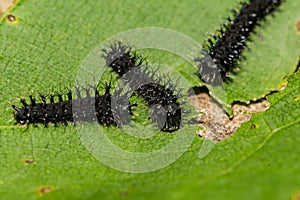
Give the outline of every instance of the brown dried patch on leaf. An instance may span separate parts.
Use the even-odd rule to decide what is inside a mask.
[[[207,93],[203,92],[191,97],[191,102],[199,101],[193,104],[198,106],[196,110],[202,113],[198,117],[198,122],[199,126],[203,127],[204,129],[197,132],[198,135],[212,140],[217,141],[223,140],[229,137],[245,122],[249,121],[253,113],[262,112],[268,109],[270,105],[266,100],[263,100],[251,103],[247,105],[245,104],[240,104],[236,103],[232,106],[233,112],[233,116],[231,119],[216,101],[211,98]],[[255,124],[250,128],[256,128]]]

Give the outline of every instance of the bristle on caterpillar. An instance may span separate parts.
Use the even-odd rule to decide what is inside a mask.
[[[264,20],[267,15],[274,12],[282,4],[282,0],[250,0],[249,3],[242,3],[239,12],[233,11],[234,15],[234,19],[228,18],[228,22],[222,26],[212,38],[208,39],[207,44],[204,49],[203,56],[197,58],[194,60],[198,63],[198,70],[199,77],[205,82],[214,85],[219,85],[223,80],[228,80],[230,72],[233,72],[234,68],[241,57],[242,50],[247,47],[246,43],[250,35],[254,30],[256,26],[260,25],[260,22]]]
[[[77,122],[81,121],[86,122],[94,122],[98,121],[98,123],[107,126],[113,125],[120,126],[130,123],[131,107],[135,105],[129,105],[128,96],[122,94],[122,90],[120,89],[113,94],[110,93],[111,88],[111,84],[105,84],[105,94],[100,95],[97,87],[90,87],[82,88],[86,93],[86,97],[82,97],[79,88],[77,88],[77,99],[73,99],[71,90],[67,94],[67,99],[64,100],[62,94],[52,95],[49,98],[50,102],[47,103],[45,95],[40,95],[41,99],[41,103],[36,103],[36,99],[30,96],[30,105],[23,99],[20,100],[23,107],[19,108],[15,105],[11,105],[16,112],[14,116],[16,122],[23,125],[26,124],[34,124],[41,123],[46,126],[49,124],[63,124],[65,125],[69,122]],[[117,104],[112,107],[111,105],[112,99],[117,99],[120,104]],[[73,104],[80,106],[80,108],[73,112]],[[90,94],[90,88],[94,93],[93,97]],[[56,97],[59,102],[54,102]]]
[[[181,97],[175,86],[171,80],[163,79],[159,77],[155,70],[151,69],[151,66],[146,62],[144,58],[138,55],[133,48],[126,45],[119,41],[110,45],[109,49],[103,49],[104,57],[108,66],[131,88],[135,91],[134,93],[143,98],[146,103],[151,109],[151,116],[152,120],[162,131],[169,132],[176,131],[181,127],[182,115],[183,110],[180,105],[179,98]]]

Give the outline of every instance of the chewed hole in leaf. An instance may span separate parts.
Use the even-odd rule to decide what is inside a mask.
[[[220,106],[216,101],[209,96],[207,92],[203,91],[194,96],[190,96],[192,104],[196,105],[195,101],[198,101],[197,111],[201,113],[198,117],[198,125],[204,128],[196,133],[201,137],[207,138],[212,140],[217,141],[223,140],[229,137],[245,122],[249,121],[253,113],[262,112],[267,110],[270,106],[269,102],[263,98],[263,99],[248,103],[250,104],[237,102],[232,105],[233,117],[228,116],[228,115]],[[250,128],[254,130],[257,126],[256,124],[252,124]]]

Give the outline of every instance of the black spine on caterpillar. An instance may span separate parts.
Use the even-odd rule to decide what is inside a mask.
[[[175,87],[170,80],[163,80],[156,75],[155,71],[151,70],[143,58],[137,55],[133,48],[125,45],[121,42],[117,42],[110,45],[110,49],[103,49],[104,55],[107,65],[112,68],[114,72],[118,74],[122,79],[130,88],[134,89],[138,96],[142,97],[151,109],[151,117],[152,119],[162,131],[171,132],[178,130],[181,126],[181,116],[182,110],[180,106],[181,104],[178,99],[181,97],[179,93],[176,95]],[[164,81],[164,85],[159,84]]]
[[[254,31],[255,27],[259,25],[261,21],[265,20],[265,16],[273,12],[281,5],[282,1],[280,0],[250,0],[249,3],[241,3],[241,8],[239,12],[234,11],[234,19],[228,19],[228,23],[223,25],[217,32],[217,35],[212,38],[208,39],[208,43],[205,47],[203,53],[204,55],[195,59],[196,62],[198,62],[199,75],[202,80],[209,84],[215,85],[219,85],[223,80],[228,80],[229,76],[229,72],[233,72],[234,67],[236,66],[237,62],[241,57],[242,50],[246,47],[246,42],[249,38],[250,34]]]
[[[67,95],[67,100],[63,100],[63,94],[50,95],[50,103],[46,103],[46,97],[41,94],[41,102],[37,104],[35,99],[30,95],[30,106],[23,98],[21,101],[23,107],[19,108],[14,105],[11,105],[16,112],[14,116],[16,122],[23,125],[26,124],[34,124],[41,123],[46,126],[50,123],[55,124],[63,124],[65,125],[69,122],[80,121],[89,122],[93,122],[97,121],[101,124],[106,126],[113,125],[120,126],[130,123],[131,107],[135,105],[129,105],[128,96],[124,95],[121,95],[122,91],[118,90],[112,95],[110,94],[111,84],[105,84],[105,93],[100,96],[96,86],[91,88],[94,90],[94,97],[90,96],[90,88],[83,88],[86,92],[86,97],[82,98],[78,87],[77,90],[77,99],[72,99],[72,93],[70,90]],[[123,103],[117,105],[111,106],[112,97]],[[73,113],[72,104],[79,105],[81,109],[77,109],[76,113]],[[58,102],[55,102],[55,97],[58,97]]]

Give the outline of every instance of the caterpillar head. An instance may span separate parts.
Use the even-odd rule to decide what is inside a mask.
[[[17,122],[18,123],[22,125],[27,124],[29,121],[29,110],[25,108],[19,109],[21,108],[19,108],[14,105],[12,105],[13,109],[18,112],[16,112],[14,117]]]

